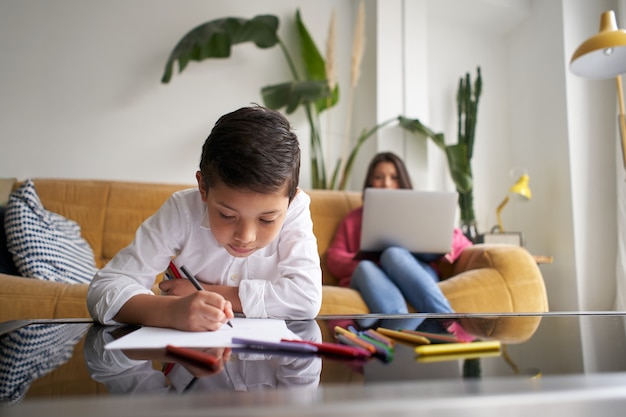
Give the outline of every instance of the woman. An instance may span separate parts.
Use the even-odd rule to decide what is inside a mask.
[[[366,259],[360,261],[353,259],[359,249],[363,211],[362,206],[348,213],[339,226],[327,253],[327,265],[331,273],[338,277],[340,286],[355,288],[361,294],[371,313],[396,314],[408,314],[407,301],[419,312],[428,313],[452,313],[453,311],[448,301],[438,286],[439,276],[435,267],[440,262],[452,263],[471,242],[466,238],[459,229],[455,229],[451,252],[442,257],[425,254],[413,254],[401,247],[393,246],[384,250],[377,263]],[[411,181],[403,161],[396,155],[390,152],[376,154],[369,165],[363,188],[412,189]],[[421,323],[422,319],[412,319],[403,325],[415,327]],[[362,321],[361,325],[366,327]]]

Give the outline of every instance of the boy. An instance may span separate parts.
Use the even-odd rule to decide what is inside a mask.
[[[298,188],[300,161],[300,151],[296,135],[291,131],[289,123],[280,113],[258,106],[243,108],[222,116],[216,123],[203,146],[199,170],[196,174],[198,188],[174,193],[158,211],[140,226],[132,243],[120,252],[101,270],[96,274],[89,287],[87,302],[92,318],[104,324],[125,323],[174,328],[190,331],[218,330],[235,313],[243,313],[246,317],[298,319],[310,319],[316,316],[321,306],[321,268],[309,210],[310,198]],[[165,280],[158,285],[165,296],[156,296],[150,291],[156,276],[167,268],[171,259],[179,270],[183,267],[198,279],[204,290],[198,292],[188,279]]]

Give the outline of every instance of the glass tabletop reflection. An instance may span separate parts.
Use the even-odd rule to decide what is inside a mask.
[[[94,395],[182,395],[192,392],[213,393],[300,389],[315,390],[321,385],[363,385],[405,381],[420,381],[450,379],[535,378],[551,375],[614,373],[626,371],[626,314],[601,313],[562,313],[501,315],[497,314],[474,314],[386,316],[367,315],[353,316],[329,316],[307,321],[286,321],[287,327],[303,340],[335,342],[335,327],[364,331],[377,328],[414,330],[464,338],[464,342],[494,340],[501,342],[498,351],[482,355],[451,355],[432,358],[416,354],[415,343],[395,341],[391,357],[374,357],[356,360],[325,355],[278,352],[247,351],[228,348],[205,349],[219,360],[219,366],[208,368],[170,355],[163,349],[142,349],[124,350],[104,349],[107,343],[137,329],[131,326],[101,326],[85,320],[25,321],[3,323],[0,327],[0,402],[14,405],[31,398]]]

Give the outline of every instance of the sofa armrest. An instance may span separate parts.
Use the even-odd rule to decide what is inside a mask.
[[[4,274],[0,274],[0,322],[11,320],[41,319],[78,318],[91,318],[86,303],[88,284],[70,284]],[[156,294],[160,293],[157,281],[151,290]]]
[[[354,289],[330,285],[323,285],[322,291],[322,296],[323,300],[321,309],[318,315],[340,315],[363,314],[368,314],[369,310],[359,293]]]
[[[87,284],[67,284],[31,278],[0,274],[0,322],[11,320],[35,319],[70,318],[90,318],[86,303]]]
[[[526,248],[509,245],[485,244],[477,244],[464,250],[454,266],[454,275],[450,278],[441,282],[440,287],[450,302],[454,310],[459,313],[482,312],[548,312],[548,303],[544,280],[537,264]]]
[[[11,320],[69,318],[90,318],[86,304],[87,284],[68,284],[10,275],[0,274],[0,322]],[[323,302],[320,314],[324,315],[339,314],[365,314],[369,312],[358,292],[352,289],[333,286],[323,285]],[[158,294],[158,284],[154,284],[153,291]]]

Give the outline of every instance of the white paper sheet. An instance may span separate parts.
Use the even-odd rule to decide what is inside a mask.
[[[172,329],[151,327],[145,326],[106,345],[105,349],[165,348],[169,344],[182,347],[232,347],[232,337],[237,337],[264,341],[279,342],[282,338],[289,339],[301,339],[294,333],[288,329],[284,320],[270,319],[257,319],[235,318],[231,320],[233,327],[225,325],[218,331],[208,332],[188,332]]]

